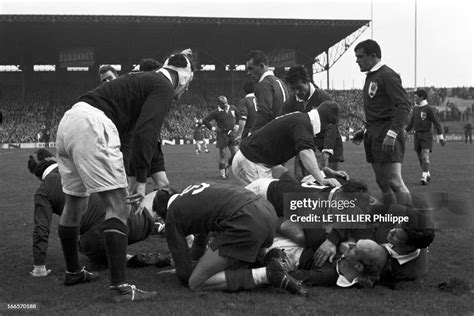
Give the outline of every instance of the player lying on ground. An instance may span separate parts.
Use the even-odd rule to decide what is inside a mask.
[[[46,268],[46,260],[50,228],[53,214],[61,216],[65,202],[65,196],[62,191],[61,178],[58,172],[57,164],[53,156],[49,151],[42,149],[37,153],[37,157],[30,156],[28,163],[29,170],[39,178],[42,182],[35,192],[34,197],[35,210],[34,215],[33,246],[33,258],[34,268],[30,275],[37,277],[47,276],[52,270]],[[86,211],[81,220],[80,228],[79,251],[90,259],[93,266],[100,267],[108,264],[101,226],[105,219],[106,211],[97,194],[92,194]],[[145,239],[156,230],[154,227],[157,216],[150,207],[132,211],[129,216],[127,222],[129,229],[128,241],[129,245]],[[153,261],[146,253],[133,256],[129,256],[128,266],[143,266],[149,264],[163,265],[170,262],[169,257],[152,255]]]
[[[294,293],[303,294],[307,293],[303,287],[287,273],[282,261],[277,259],[270,260],[266,267],[250,269],[249,265],[255,262],[262,249],[271,245],[277,223],[277,215],[270,203],[242,187],[223,184],[202,183],[187,187],[183,192],[179,193],[169,190],[161,190],[157,192],[154,203],[154,207],[160,216],[166,219],[166,233],[168,245],[175,263],[176,273],[180,280],[192,290],[226,290],[235,291],[243,289],[251,289],[263,284],[271,284],[276,287],[282,288]],[[213,238],[204,253],[194,266],[185,238],[188,234],[200,234],[207,235],[213,233]]]

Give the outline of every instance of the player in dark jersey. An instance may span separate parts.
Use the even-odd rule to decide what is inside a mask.
[[[411,203],[409,191],[402,178],[402,165],[405,149],[405,128],[408,122],[408,117],[411,107],[406,91],[402,87],[400,76],[381,61],[381,50],[376,41],[366,40],[356,45],[355,49],[356,61],[362,72],[367,72],[363,93],[365,116],[367,121],[365,129],[357,132],[353,138],[353,143],[360,143],[363,138],[367,161],[371,163],[375,174],[375,179],[383,194],[383,200],[385,204],[395,203],[407,205]]]
[[[58,168],[53,156],[45,150],[37,153],[37,160],[31,155],[28,164],[28,169],[42,181],[34,195],[34,205],[35,203],[33,238],[33,257],[34,269],[30,274],[36,277],[46,276],[52,271],[46,269],[46,259],[51,222],[54,215],[61,216],[65,202],[65,195],[62,191],[61,178],[58,172]],[[82,218],[80,225],[79,251],[90,259],[92,264],[99,267],[107,264],[106,251],[102,234],[101,226],[104,221],[106,212],[104,205],[97,194],[92,194],[85,213]],[[138,212],[131,212],[128,218],[127,224],[129,228],[128,245],[144,240],[152,233],[157,215],[152,212],[152,207],[147,207]]]
[[[127,218],[130,212],[130,206],[122,202],[135,203],[144,197],[147,173],[154,153],[162,124],[170,108],[173,99],[178,99],[186,91],[193,76],[192,66],[188,55],[178,54],[171,56],[157,72],[129,73],[86,93],[79,98],[79,102],[66,112],[59,125],[57,135],[58,164],[66,197],[65,207],[60,219],[58,231],[61,241],[67,269],[65,283],[69,285],[93,281],[96,277],[79,266],[77,243],[81,215],[85,209],[90,193],[98,193],[106,208],[106,219],[103,225],[104,236],[108,257],[111,281],[110,295],[116,302],[147,299],[156,296],[157,292],[144,292],[126,282],[126,252],[128,240]],[[133,131],[130,165],[135,168],[136,184],[128,194],[127,181],[120,145],[121,138],[127,134]]]
[[[154,207],[160,216],[166,219],[166,233],[168,245],[173,257],[177,275],[182,282],[189,286],[191,290],[228,290],[251,289],[261,284],[270,283],[277,287],[283,288],[295,293],[304,294],[304,289],[288,275],[280,262],[273,260],[266,267],[252,270],[248,269],[248,265],[255,262],[263,247],[271,246],[277,223],[277,217],[273,208],[270,203],[242,187],[223,184],[201,183],[188,187],[180,193],[168,190],[158,191],[155,198]],[[186,243],[186,236],[190,234],[199,234],[206,235],[212,232],[214,236],[207,249],[194,267],[190,257],[190,252]]]
[[[436,127],[437,136],[442,146],[446,145],[441,127],[432,108],[428,105],[427,98],[427,94],[425,90],[418,89],[414,94],[415,100],[415,106],[408,125],[405,131],[410,132],[413,128],[415,132],[414,139],[414,148],[417,154],[420,165],[422,169],[422,174],[420,182],[422,185],[426,185],[431,179],[429,168],[430,164],[430,154],[432,151],[433,138],[432,131],[432,126]]]
[[[209,129],[216,132],[217,136],[216,146],[219,150],[219,168],[221,179],[227,179],[228,175],[228,169],[234,156],[238,149],[238,144],[236,140],[238,127],[237,123],[239,119],[239,114],[234,106],[228,104],[227,98],[224,96],[218,96],[218,108],[203,119],[203,124]],[[229,159],[227,161],[225,150],[228,146],[231,154]],[[216,122],[216,126],[212,126],[210,122],[214,120]]]
[[[257,113],[257,105],[255,96],[254,92],[255,88],[255,85],[253,81],[246,81],[244,84],[243,89],[246,95],[239,101],[238,108],[240,118],[238,122],[239,126],[239,131],[238,129],[236,140],[239,141],[246,138],[249,134],[250,130],[253,126],[255,122]]]
[[[205,126],[201,120],[195,117],[194,122],[194,129],[193,138],[195,142],[196,147],[195,151],[198,156],[201,152],[201,146],[204,146],[204,152],[209,153],[208,147],[206,142],[204,140],[204,133],[203,128],[204,130]]]
[[[330,178],[324,178],[318,166],[314,152],[315,147],[314,137],[329,124],[337,124],[340,109],[338,103],[328,102],[321,105],[321,106],[306,113],[297,112],[284,115],[272,121],[265,126],[242,141],[239,151],[234,158],[232,169],[233,175],[246,185],[260,178],[273,178],[272,173],[278,170],[283,173],[287,169],[280,165],[284,163],[295,156],[299,155],[305,167],[319,184],[340,185],[337,180]],[[342,176],[347,176],[342,172],[334,171],[327,177]]]
[[[253,132],[261,128],[277,117],[283,114],[284,105],[288,100],[289,96],[289,92],[287,87],[283,81],[275,76],[273,72],[269,70],[268,59],[264,52],[259,50],[254,50],[249,52],[246,58],[246,67],[248,76],[256,82],[255,93],[257,104],[257,114],[255,123],[250,131]]]
[[[315,85],[309,75],[305,67],[300,64],[289,69],[285,77],[286,82],[289,84],[293,92],[285,108],[284,112],[289,113],[297,111],[304,112],[309,112],[311,109],[316,108],[324,101],[331,101],[330,95]],[[343,154],[343,148],[342,139],[340,135],[338,125],[330,124],[315,137],[316,150],[316,155],[322,171],[327,168],[334,170],[339,170],[339,163],[344,161]],[[308,174],[297,155],[295,158],[295,177],[300,180]]]

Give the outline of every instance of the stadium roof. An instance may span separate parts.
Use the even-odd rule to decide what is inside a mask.
[[[368,24],[369,20],[320,20],[298,19],[240,18],[175,17],[171,16],[108,16],[74,15],[0,15],[0,45],[2,49],[0,64],[20,64],[27,60],[35,64],[57,64],[59,51],[65,49],[90,47],[94,48],[95,57],[98,63],[119,63],[125,61],[136,62],[145,57],[162,58],[175,49],[191,47],[198,52],[198,56],[200,64],[242,64],[246,53],[252,49],[261,49],[267,52],[278,49],[295,49],[299,63],[311,63],[315,57],[337,43]]]

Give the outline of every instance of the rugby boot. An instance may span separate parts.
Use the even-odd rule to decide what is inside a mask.
[[[73,273],[69,272],[66,271],[66,275],[64,281],[64,285],[68,286],[73,285],[92,282],[97,280],[101,277],[98,274],[89,272],[83,267],[81,271]]]
[[[272,259],[266,267],[266,272],[268,281],[275,287],[283,289],[293,294],[296,294],[304,296],[308,296],[307,290],[302,284],[302,282],[298,281],[289,275],[287,271],[285,271],[284,265],[282,261],[278,259]]]
[[[111,296],[114,301],[118,303],[132,301],[141,301],[150,299],[157,296],[159,294],[154,291],[150,291],[150,292],[137,289],[135,285],[125,283],[117,286],[110,286],[110,290]]]

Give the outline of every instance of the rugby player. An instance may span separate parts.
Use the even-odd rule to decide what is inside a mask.
[[[90,193],[97,193],[106,209],[106,217],[102,226],[107,253],[111,284],[110,291],[112,297],[116,302],[148,299],[156,296],[158,292],[145,292],[126,282],[126,254],[128,239],[127,219],[130,212],[130,205],[123,202],[134,203],[145,197],[146,178],[163,122],[170,108],[173,99],[179,99],[186,90],[193,76],[192,66],[189,57],[183,54],[171,55],[163,67],[154,72],[129,73],[88,92],[80,97],[78,103],[65,113],[58,127],[57,138],[58,164],[66,200],[59,224],[58,231],[67,267],[65,283],[70,285],[94,281],[98,276],[80,268],[77,244],[81,214],[85,211]],[[122,154],[120,150],[121,138],[133,131],[130,165],[134,167],[136,179],[130,193],[127,189],[127,181]]]
[[[290,98],[284,111],[285,113],[289,113],[297,111],[304,112],[309,112],[311,109],[316,108],[324,101],[331,101],[330,95],[315,85],[310,77],[306,68],[300,64],[289,69],[285,77],[286,81],[294,93]],[[330,168],[333,170],[339,170],[339,163],[344,161],[343,154],[343,148],[342,139],[340,135],[338,125],[330,124],[316,136],[315,141],[317,152],[317,157],[321,155],[321,169]],[[295,177],[300,180],[308,174],[297,155],[295,158]]]
[[[233,158],[239,148],[236,139],[238,127],[237,123],[239,120],[239,114],[234,106],[228,104],[227,98],[224,96],[218,96],[218,108],[203,119],[203,124],[209,129],[216,132],[217,136],[216,146],[219,150],[219,168],[221,179],[228,179],[228,168],[229,168]],[[227,162],[225,150],[228,146],[231,154],[229,159]],[[212,126],[210,122],[214,120],[216,122],[216,126]]]
[[[112,81],[118,78],[119,76],[117,71],[113,66],[109,65],[103,65],[99,68],[98,73],[100,82],[103,83],[107,82]]]
[[[249,265],[257,261],[257,257],[263,248],[271,245],[277,223],[277,216],[271,204],[244,188],[225,184],[201,183],[195,185],[191,185],[180,193],[171,190],[163,189],[157,192],[154,203],[154,207],[160,216],[166,219],[166,233],[168,245],[174,260],[177,277],[192,290],[229,290],[252,289],[261,284],[270,284],[297,294],[306,294],[304,288],[288,275],[281,261],[273,260],[264,268],[249,269]],[[190,234],[197,234],[206,235],[213,232],[213,237],[204,253],[193,267],[190,252],[186,243],[186,236]]]
[[[384,204],[396,203],[407,205],[411,203],[409,191],[402,178],[402,166],[405,150],[405,128],[408,122],[408,117],[411,107],[406,91],[402,87],[400,76],[381,61],[381,50],[377,42],[369,39],[361,42],[354,49],[357,63],[361,72],[367,72],[363,93],[364,106],[366,121],[365,129],[356,132],[353,138],[353,143],[360,143],[363,138],[367,162],[371,164],[375,174],[376,181],[382,192]]]
[[[283,81],[275,76],[273,72],[269,70],[268,58],[263,51],[257,50],[252,50],[246,57],[246,63],[247,75],[256,82],[255,91],[255,95],[257,103],[257,111],[255,123],[251,129],[251,133],[261,128],[277,117],[283,114],[284,104],[289,100],[289,93],[288,89]]]
[[[195,151],[198,156],[201,152],[202,145],[204,145],[204,152],[209,153],[208,147],[206,142],[204,140],[203,128],[205,127],[202,121],[195,117],[194,122],[194,129],[193,138],[195,142],[196,147]]]
[[[319,184],[326,185],[341,185],[335,178],[324,178],[316,160],[314,151],[315,149],[314,136],[318,134],[329,124],[336,124],[339,118],[340,108],[337,103],[326,101],[317,108],[305,113],[296,112],[284,115],[272,121],[242,141],[239,152],[235,155],[232,165],[232,171],[235,177],[245,185],[260,178],[272,178],[272,172],[278,172],[280,175],[288,170],[281,165],[299,154],[304,166]],[[326,177],[348,177],[344,172],[327,169]]]
[[[430,154],[432,150],[433,143],[432,126],[436,127],[437,137],[442,146],[446,145],[440,124],[432,108],[428,105],[427,98],[427,94],[425,90],[419,89],[414,93],[415,102],[415,106],[408,125],[406,128],[406,132],[410,132],[413,128],[415,132],[414,139],[414,148],[416,153],[422,170],[422,174],[420,182],[422,185],[426,185],[431,179],[429,168],[430,166]]]
[[[42,148],[37,154],[37,158],[30,156],[28,163],[28,167],[31,173],[35,174],[42,182],[34,194],[34,203],[33,258],[34,269],[29,273],[36,278],[46,276],[52,271],[46,268],[46,259],[51,222],[54,214],[60,216],[63,210],[65,202],[65,195],[62,191],[61,180],[56,162],[52,154]],[[105,218],[105,208],[97,194],[92,194],[85,213],[82,218],[80,225],[79,251],[90,259],[92,264],[97,267],[107,265],[107,258],[101,226]],[[153,233],[156,215],[150,206],[131,211],[127,222],[129,228],[128,245],[144,240]],[[144,254],[129,257],[128,265],[134,262],[143,266],[147,264]],[[155,256],[154,264],[158,263],[162,264],[167,258]]]

